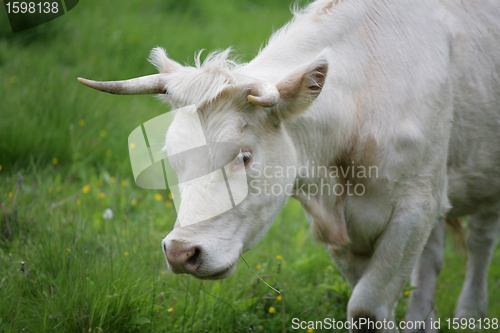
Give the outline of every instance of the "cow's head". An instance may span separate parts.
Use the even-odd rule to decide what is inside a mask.
[[[265,234],[293,191],[295,175],[288,172],[280,174],[276,170],[291,170],[301,164],[294,143],[284,125],[305,110],[319,94],[324,83],[328,65],[326,58],[321,55],[312,61],[281,75],[266,75],[266,69],[250,70],[249,65],[239,65],[227,58],[229,51],[211,55],[201,64],[198,56],[195,67],[183,66],[168,58],[163,49],[157,48],[152,51],[151,61],[159,70],[159,74],[124,81],[100,82],[78,79],[84,84],[102,91],[121,94],[159,94],[175,108],[194,104],[207,142],[232,144],[216,146],[215,151],[210,158],[202,154],[179,154],[172,165],[181,179],[186,171],[195,168],[205,168],[205,177],[191,179],[180,186],[181,202],[175,227],[161,243],[170,268],[176,273],[187,273],[203,279],[221,279],[231,275],[241,254],[252,248]],[[246,172],[246,179],[249,192],[248,196],[234,207],[219,214],[210,214],[222,199],[216,185],[220,181],[211,168],[224,165],[228,162],[230,172],[225,176],[231,178],[231,172]],[[166,152],[183,151],[200,133],[194,129],[190,115],[177,114],[168,131],[165,147]],[[213,216],[194,224],[180,222],[194,219],[200,220],[200,216]],[[276,84],[266,81],[265,77],[282,77]]]

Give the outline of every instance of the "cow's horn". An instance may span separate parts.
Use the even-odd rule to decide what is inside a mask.
[[[253,86],[250,93],[247,97],[250,102],[257,105],[264,107],[272,107],[278,104],[280,95],[278,90],[275,86],[270,83],[266,82],[262,82]]]
[[[131,95],[140,94],[159,94],[166,93],[166,76],[163,74],[153,74],[155,75],[150,75],[127,80],[117,81],[95,81],[82,78],[78,78],[78,81],[87,86],[101,91],[113,94]]]

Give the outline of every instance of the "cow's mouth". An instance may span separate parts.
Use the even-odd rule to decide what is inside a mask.
[[[231,264],[231,265],[226,268],[225,268],[214,273],[209,275],[194,275],[196,278],[206,280],[215,280],[227,278],[233,274],[236,268],[236,264]]]

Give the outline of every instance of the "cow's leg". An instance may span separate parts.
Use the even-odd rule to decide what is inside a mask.
[[[359,324],[361,318],[380,323],[391,321],[392,323],[385,325],[385,329],[377,329],[372,326],[365,326],[354,328],[350,332],[398,332],[398,323],[394,319],[394,309],[415,264],[425,244],[427,238],[433,226],[434,214],[425,211],[421,208],[415,208],[407,207],[396,207],[391,219],[383,233],[378,238],[372,255],[365,265],[344,263],[340,267],[343,272],[347,274],[347,278],[351,280],[350,285],[354,284],[353,292],[348,304],[348,317]],[[342,257],[338,256],[334,261],[342,261]],[[405,200],[406,203],[412,200]]]
[[[435,318],[435,314],[433,308],[437,278],[441,270],[443,262],[444,243],[445,237],[445,225],[444,220],[440,219],[432,231],[420,256],[412,273],[411,284],[415,289],[411,291],[408,307],[408,311],[405,317],[407,322],[411,321],[413,322],[427,319],[425,323],[425,329],[421,329],[419,333],[430,332],[437,332],[437,329],[431,329],[430,322],[431,318]],[[404,332],[414,332],[418,329],[409,329]]]
[[[500,235],[500,217],[498,213],[489,213],[476,215],[469,217],[469,229],[467,235],[467,244],[470,254],[468,259],[466,277],[455,313],[455,317],[462,318],[480,318],[486,315],[488,305],[487,284],[487,275],[492,256]]]

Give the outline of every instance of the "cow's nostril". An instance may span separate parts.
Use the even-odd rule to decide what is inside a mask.
[[[174,241],[168,244],[163,244],[163,249],[165,253],[167,261],[171,270],[175,273],[183,273],[194,274],[201,265],[201,254],[202,252],[200,247],[196,246],[187,247],[182,243]]]
[[[189,258],[186,263],[188,265],[196,266],[197,264],[198,258],[199,258],[201,254],[201,251],[197,246],[194,250],[194,252]]]

